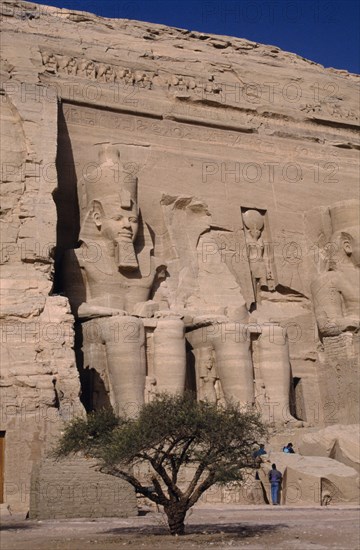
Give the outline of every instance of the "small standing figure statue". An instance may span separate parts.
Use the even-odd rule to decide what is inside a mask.
[[[246,236],[247,252],[251,273],[256,303],[261,303],[261,296],[260,292],[261,288],[266,288],[271,291],[275,290],[275,283],[271,268],[270,261],[262,236],[262,232],[264,227],[264,217],[256,210],[248,210],[243,215],[246,230],[245,232]]]
[[[155,398],[156,394],[156,381],[155,377],[150,376],[146,376],[145,385],[145,403],[149,403]]]
[[[204,351],[206,355],[205,360],[202,361],[199,366],[200,368],[199,379],[200,377],[200,389],[199,387],[200,398],[215,403],[217,402],[217,397],[215,387],[215,385],[217,378],[215,371],[215,362],[212,350],[205,349]]]

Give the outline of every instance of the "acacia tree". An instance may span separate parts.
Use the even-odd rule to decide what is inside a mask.
[[[164,508],[171,534],[184,535],[184,522],[187,511],[197,502],[203,493],[213,485],[243,481],[244,468],[255,468],[253,454],[255,443],[263,439],[267,430],[261,421],[258,413],[251,410],[241,411],[234,403],[221,407],[206,401],[197,402],[193,395],[175,396],[160,394],[150,403],[144,405],[136,418],[117,416],[109,409],[90,414],[87,418],[77,418],[68,424],[54,453],[57,458],[80,452],[99,461],[100,471],[126,480],[134,487],[135,491]],[[147,485],[137,476],[133,475],[131,466],[146,463],[151,466],[151,486]],[[180,473],[190,466],[193,477],[186,487],[179,483]]]

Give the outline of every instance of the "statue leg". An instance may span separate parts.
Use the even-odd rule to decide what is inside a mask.
[[[223,323],[219,325],[220,330],[217,333],[213,341],[216,354],[216,368],[221,384],[226,401],[232,400],[243,405],[252,405],[254,402],[254,378],[253,369],[250,352],[250,337],[247,331],[246,325],[236,322],[230,323]]]
[[[186,365],[185,334],[183,322],[179,319],[159,319],[154,334],[154,370],[157,392],[167,392],[172,394],[183,393],[185,385]]]
[[[108,318],[103,318],[101,325],[103,337],[106,348],[107,362],[110,384],[112,389],[113,403],[114,408],[117,413],[124,413],[130,416],[136,416],[139,409],[144,403],[144,397],[146,370],[145,345],[145,338],[143,322],[138,318],[130,316],[115,316]]]
[[[257,344],[259,363],[262,378],[264,382],[270,410],[264,412],[265,420],[277,423],[283,423],[291,421],[298,422],[295,418],[291,416],[289,408],[290,397],[291,372],[289,355],[288,342],[286,333],[280,325],[268,325],[262,326],[262,332]]]

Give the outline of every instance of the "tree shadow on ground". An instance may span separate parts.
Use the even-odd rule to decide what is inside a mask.
[[[194,535],[197,537],[202,535],[207,536],[231,536],[231,538],[249,538],[260,535],[273,533],[283,529],[288,529],[290,526],[284,523],[279,523],[275,525],[271,524],[267,524],[251,525],[238,523],[220,524],[214,524],[210,525],[207,523],[202,524],[187,524],[185,528],[186,533],[184,537]],[[119,536],[124,535],[132,535],[140,537],[146,535],[159,536],[170,535],[165,522],[159,521],[159,525],[150,525],[139,527],[122,527],[110,529],[105,533]]]
[[[8,522],[6,523],[1,523],[0,527],[0,531],[10,531],[21,530],[32,529],[38,527],[34,524],[26,524],[22,522]]]

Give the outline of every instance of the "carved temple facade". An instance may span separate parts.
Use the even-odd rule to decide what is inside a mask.
[[[56,438],[64,420],[109,405],[132,414],[159,391],[196,391],[198,398],[220,402],[232,399],[244,406],[258,406],[265,420],[277,426],[307,428],[359,423],[359,314],[358,75],[323,67],[294,54],[238,38],[220,37],[134,21],[102,19],[93,15],[24,3],[3,3],[3,52],[1,64],[2,187],[1,230],[2,305],[1,312],[1,438],[5,448],[2,465],[2,500],[16,510],[26,510],[31,496],[30,478]]]

